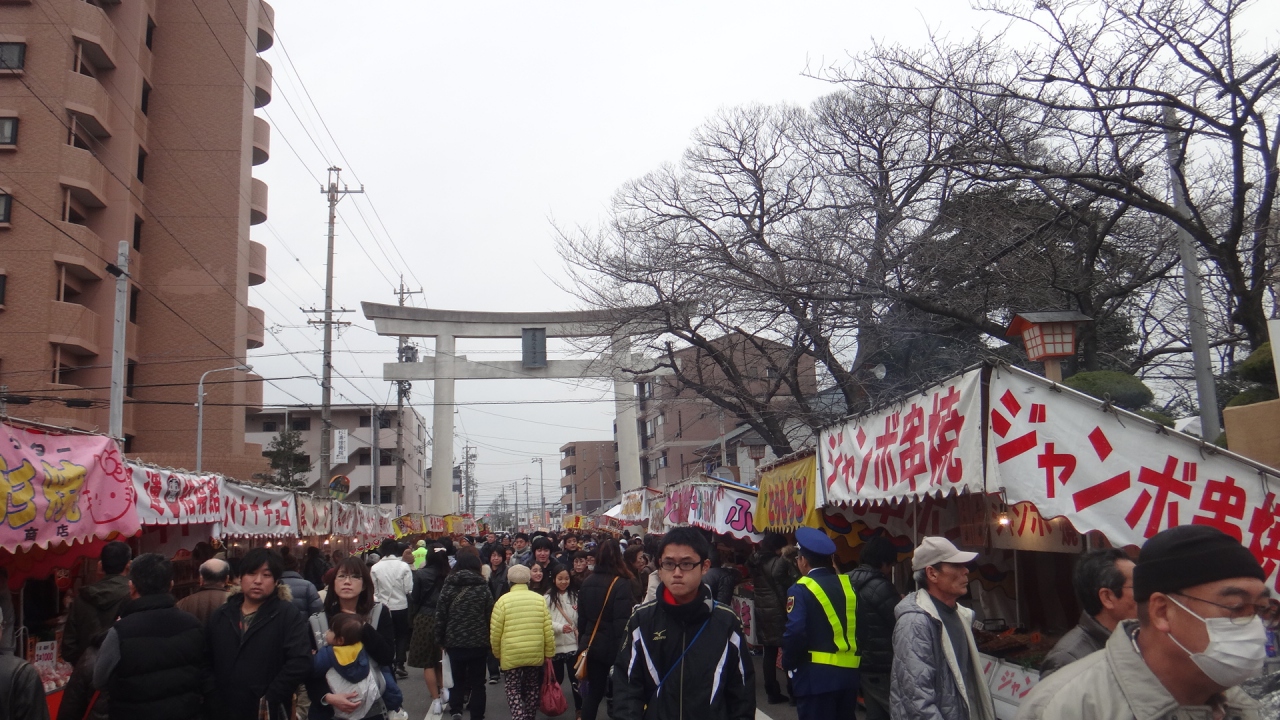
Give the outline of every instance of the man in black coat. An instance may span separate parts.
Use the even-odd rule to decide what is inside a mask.
[[[862,658],[860,667],[863,697],[868,720],[888,720],[890,716],[889,704],[890,682],[893,658],[893,634],[895,622],[895,609],[901,597],[888,577],[898,554],[889,539],[883,536],[875,536],[862,545],[858,567],[848,574],[858,598],[857,608],[856,637]]]
[[[270,549],[256,548],[249,551],[241,561],[240,578],[241,593],[233,595],[209,617],[206,633],[212,661],[215,691],[210,720],[257,720],[262,698],[266,700],[272,720],[286,720],[291,699],[309,672],[311,660],[311,642],[306,618],[292,602],[286,586],[278,581],[283,572],[281,556]]]
[[[800,575],[795,565],[781,556],[781,550],[787,544],[784,535],[770,532],[765,534],[758,551],[748,560],[748,568],[751,574],[755,604],[755,616],[757,636],[764,649],[762,661],[762,678],[766,689],[767,701],[771,704],[785,703],[790,699],[782,692],[777,676],[776,665],[786,625],[786,614],[785,610],[787,589],[799,579]]]
[[[625,628],[625,642],[614,666],[614,702],[609,716],[615,720],[644,720],[648,718],[698,718],[702,720],[754,720],[756,714],[753,666],[737,614],[728,606],[714,601],[703,576],[710,567],[710,545],[698,529],[677,527],[665,534],[659,552],[659,573],[663,584],[656,600],[637,607]]]
[[[110,692],[109,717],[113,720],[185,720],[204,717],[212,685],[207,665],[204,629],[195,617],[177,608],[172,594],[173,575],[171,562],[162,555],[148,552],[131,561],[128,577],[130,597],[120,608],[120,617],[108,632],[99,650],[93,673],[94,688]]]
[[[11,718],[15,720],[49,720],[48,707],[42,682],[39,674],[32,666],[19,656],[3,653],[0,657],[0,717]],[[0,609],[0,632],[12,627],[16,618]]]

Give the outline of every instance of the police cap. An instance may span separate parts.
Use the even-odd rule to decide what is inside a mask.
[[[802,550],[818,555],[827,556],[834,554],[837,548],[833,540],[822,531],[814,528],[802,527],[796,530],[795,534],[797,543]]]

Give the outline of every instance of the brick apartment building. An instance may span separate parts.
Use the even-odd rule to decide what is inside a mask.
[[[10,0],[0,3],[0,382],[13,394],[33,398],[30,406],[9,408],[13,415],[62,426],[107,431],[115,283],[105,266],[116,261],[118,243],[129,242],[130,285],[126,345],[128,365],[124,430],[127,453],[166,466],[195,467],[196,384],[203,372],[244,364],[248,351],[264,344],[264,312],[248,305],[248,287],[266,281],[266,247],[250,240],[250,227],[267,219],[267,188],[251,171],[269,157],[270,127],[253,112],[272,98],[271,67],[257,54],[273,45],[273,10],[262,0],[193,1],[189,0]],[[245,409],[262,406],[262,382],[253,375],[234,370],[209,375],[204,416],[204,468],[244,479],[265,468],[259,446],[245,442]]]
[[[609,506],[619,494],[616,448],[614,441],[578,441],[565,444],[560,449],[561,458],[560,462],[562,495],[561,501],[566,513],[591,513],[602,505]]]
[[[700,396],[693,389],[678,384],[675,375],[667,374],[641,379],[637,384],[637,431],[639,435],[641,478],[644,486],[659,488],[713,469],[719,465],[719,453],[709,454],[704,448],[723,437],[736,438],[744,434],[738,430],[745,425],[739,418]],[[748,389],[761,395],[777,379],[771,367],[785,366],[783,359],[791,349],[771,341],[731,334],[715,340],[746,379]],[[717,365],[693,348],[676,351],[676,358],[684,370],[708,384],[724,383],[724,373]],[[806,355],[800,362],[798,376],[800,391],[809,398],[817,394],[816,368],[813,358]],[[742,451],[727,452],[727,467],[736,472],[739,467],[755,467],[755,460],[773,456],[767,450],[757,458],[749,446],[738,441]],[[788,394],[776,394],[773,401],[780,404],[794,402]]]

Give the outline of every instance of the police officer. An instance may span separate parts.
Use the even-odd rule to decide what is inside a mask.
[[[782,664],[789,674],[800,720],[826,720],[830,718],[853,717],[859,686],[859,655],[856,642],[855,625],[857,597],[847,575],[834,572],[831,556],[837,551],[834,542],[820,530],[802,527],[795,531],[799,552],[797,563],[803,577],[789,588],[786,605],[787,621],[782,644]]]

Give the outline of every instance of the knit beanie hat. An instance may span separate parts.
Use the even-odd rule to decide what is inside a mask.
[[[1232,578],[1250,577],[1265,581],[1267,576],[1253,554],[1237,540],[1214,527],[1202,525],[1184,525],[1168,529],[1152,537],[1142,548],[1133,573],[1135,601],[1146,602],[1154,592],[1169,593],[1204,584]]]
[[[516,564],[508,569],[506,579],[511,584],[528,584],[531,578],[531,573],[529,568],[523,565]]]

